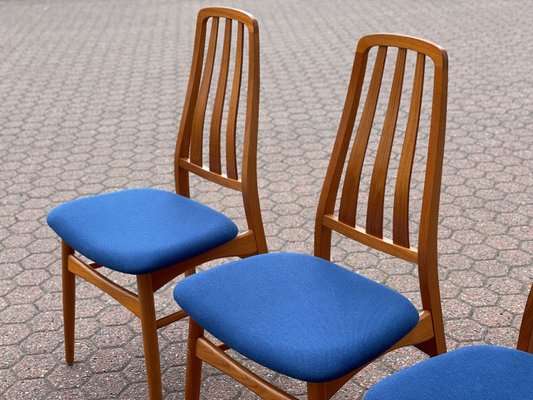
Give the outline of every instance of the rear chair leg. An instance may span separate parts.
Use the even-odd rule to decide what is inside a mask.
[[[202,368],[202,360],[196,356],[196,345],[197,339],[203,337],[204,329],[190,318],[189,321],[188,350],[187,356],[186,379],[186,383],[185,400],[199,400],[200,396],[200,392]]]
[[[153,289],[152,282],[152,278],[150,274],[144,275],[137,275],[137,282],[140,307],[142,332],[144,349],[145,360],[147,379],[150,400],[158,400],[162,399],[162,390],[159,351]]]
[[[433,330],[434,336],[430,339],[428,341],[417,344],[415,346],[427,354],[431,357],[446,353],[446,342],[443,323],[442,314],[439,303],[433,305],[430,309],[432,310],[432,316]]]
[[[446,344],[445,339],[440,332],[435,332],[435,336],[427,341],[416,345],[415,346],[427,354],[432,357],[442,354],[446,352]]]
[[[327,394],[327,384],[325,383],[314,383],[308,382],[307,384],[308,400],[327,400],[330,398]]]
[[[75,252],[66,242],[62,241],[62,287],[63,307],[64,329],[65,355],[66,364],[71,365],[74,361],[74,343],[75,321],[75,275],[68,270],[68,257]]]

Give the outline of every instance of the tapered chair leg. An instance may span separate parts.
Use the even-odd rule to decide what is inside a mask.
[[[202,360],[196,356],[196,345],[197,339],[203,336],[204,329],[190,318],[189,323],[188,350],[187,354],[186,387],[185,400],[199,400],[200,396],[200,392],[202,369]]]
[[[63,307],[64,329],[65,357],[66,363],[70,365],[74,362],[74,344],[75,322],[75,275],[68,270],[68,257],[75,252],[69,245],[62,241],[62,285]]]
[[[308,400],[328,400],[329,398],[327,394],[327,387],[326,383],[307,383]]]
[[[141,322],[144,350],[147,380],[150,400],[158,400],[162,399],[162,390],[160,366],[159,347],[158,343],[157,328],[152,281],[151,274],[145,275],[138,275],[137,280],[139,300],[140,304]]]

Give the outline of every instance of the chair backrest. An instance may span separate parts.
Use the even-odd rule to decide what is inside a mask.
[[[533,284],[530,289],[529,295],[527,301],[521,324],[517,348],[519,350],[525,351],[533,354]]]
[[[336,231],[352,239],[389,254],[418,264],[419,268],[423,305],[425,309],[431,309],[429,303],[440,303],[437,272],[437,230],[443,156],[447,99],[448,65],[446,51],[437,45],[417,38],[385,34],[364,36],[358,43],[349,87],[344,109],[318,206],[315,233],[315,255],[329,260],[331,248],[331,230]],[[433,62],[433,82],[427,151],[418,240],[418,249],[410,246],[409,217],[409,198],[415,151],[420,123],[426,61],[428,56]],[[387,52],[391,48],[397,48],[397,53],[388,104],[375,155],[369,188],[365,228],[356,224],[357,206],[363,191],[360,187],[362,173],[381,88]],[[416,53],[416,58],[410,106],[405,127],[395,184],[392,223],[392,239],[383,236],[385,190],[402,94],[407,55],[411,51]],[[370,50],[378,47],[373,70],[355,139],[351,140],[364,81]],[[344,179],[338,212],[335,208],[343,174]],[[430,291],[436,290],[436,297],[430,301]],[[347,161],[348,150],[351,146],[351,152]]]
[[[259,36],[258,23],[252,15],[232,8],[219,7],[203,9],[198,13],[191,71],[175,152],[175,181],[177,193],[189,197],[189,173],[193,173],[220,185],[243,193],[246,213],[249,225],[257,221],[259,210],[256,167],[259,100]],[[247,87],[241,169],[240,174],[237,156],[238,130],[238,120],[243,72],[247,70]],[[204,140],[204,129],[216,60],[217,43],[222,41],[222,50],[214,99],[211,103],[212,110],[209,126],[209,134]],[[204,142],[208,143],[208,161],[203,163]],[[226,119],[225,140],[222,140],[222,124]],[[210,29],[206,52],[206,41],[208,24]],[[222,40],[219,40],[219,30],[224,32]],[[247,56],[249,65],[243,65]],[[223,171],[224,160],[227,171]],[[225,152],[225,160],[220,154]],[[232,53],[232,46],[237,47]],[[228,78],[232,79],[228,85]],[[227,91],[229,96],[226,102]]]

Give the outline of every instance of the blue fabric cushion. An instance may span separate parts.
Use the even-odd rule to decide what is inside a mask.
[[[237,226],[224,215],[188,198],[166,191],[154,189],[131,189],[74,200],[54,208],[48,215],[47,221],[53,230],[69,245],[88,258],[111,269],[131,274],[144,274],[166,267],[214,248],[234,238],[238,232]]]
[[[451,400],[501,400],[508,399],[519,400],[533,399],[533,355],[522,351],[494,346],[471,346],[447,353],[430,359],[392,375],[370,388],[364,399],[369,400],[415,400],[428,399]]]
[[[174,291],[174,296],[179,305],[197,322],[213,335],[243,355],[273,370],[298,379],[311,382],[321,382],[337,378],[357,368],[380,354],[410,331],[418,322],[418,313],[414,306],[402,295],[384,286],[325,260],[307,255],[288,253],[275,253],[251,257],[208,270],[187,278],[178,283]]]

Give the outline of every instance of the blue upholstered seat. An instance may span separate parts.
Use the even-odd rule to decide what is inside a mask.
[[[94,261],[111,269],[131,274],[146,274],[197,255],[231,240],[237,235],[238,229],[232,221],[222,214],[188,198],[166,191],[154,189],[130,189],[112,193],[93,196],[70,201],[55,208],[49,213],[47,221],[51,227],[63,240],[80,253]]]
[[[273,253],[251,257],[208,270],[187,278],[178,283],[174,291],[174,297],[181,307],[197,322],[208,331],[241,354],[273,370],[304,381],[317,382],[325,381],[340,377],[376,357],[410,331],[418,322],[418,313],[414,306],[402,295],[386,287],[325,260],[307,255],[288,253]]]
[[[418,400],[425,399],[448,400],[533,400],[533,355],[522,351],[496,346],[471,346],[447,353],[430,359],[394,374],[373,386],[366,394],[364,400]]]

